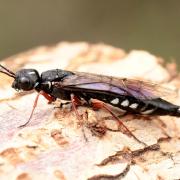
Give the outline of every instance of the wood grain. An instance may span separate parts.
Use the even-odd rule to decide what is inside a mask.
[[[84,107],[79,107],[78,110],[83,115],[84,121],[79,123],[74,113],[68,109],[54,109],[54,106],[58,106],[60,102],[58,101],[53,104],[47,104],[47,100],[40,98],[38,106],[30,123],[24,128],[17,128],[28,119],[36,96],[36,92],[32,91],[28,93],[19,93],[11,88],[12,79],[4,75],[0,74],[0,144],[0,179],[65,179],[82,180],[89,179],[93,180],[98,179],[180,179],[180,142],[179,138],[180,130],[180,123],[179,118],[171,117],[167,116],[163,117],[143,118],[129,115],[121,119],[131,131],[142,141],[148,145],[146,146],[120,132],[113,132],[105,129],[105,125],[113,126],[113,120],[103,123],[102,119],[106,119],[111,118],[109,114],[103,111],[95,111],[90,108]],[[179,92],[180,82],[179,74],[176,71],[176,65],[173,63],[166,66],[163,60],[145,51],[132,51],[128,53],[120,49],[110,46],[102,44],[90,44],[83,42],[74,43],[62,42],[51,47],[47,46],[39,47],[3,60],[1,63],[12,70],[16,71],[22,68],[34,68],[41,72],[49,69],[58,68],[79,71],[98,73],[120,77],[127,77],[153,81],[164,84],[166,87],[175,89],[178,92],[176,98],[168,97],[170,101],[176,104],[180,104]],[[88,113],[88,119],[84,117]]]

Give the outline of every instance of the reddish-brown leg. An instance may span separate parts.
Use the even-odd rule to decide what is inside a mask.
[[[71,99],[72,107],[76,115],[77,118],[77,120],[78,118],[80,125],[83,119],[82,115],[79,114],[77,108],[78,105],[82,105],[83,104],[80,99],[79,99],[73,94],[71,94]],[[88,140],[85,134],[84,127],[82,127],[82,131],[85,141],[89,141]]]
[[[77,108],[78,105],[81,105],[81,101],[73,94],[71,94],[71,99],[72,107],[79,121],[80,120],[81,121],[82,120],[82,116],[78,113]]]
[[[19,126],[18,128],[21,128],[26,126],[30,121],[34,113],[34,111],[37,106],[38,100],[40,95],[43,95],[48,101],[48,103],[50,103],[56,100],[51,96],[43,91],[40,91],[37,95],[35,100],[34,103],[30,116],[28,120],[25,124]]]
[[[118,122],[118,126],[119,128],[122,132],[123,133],[131,137],[132,137],[137,141],[142,144],[146,146],[146,144],[138,139],[123,123],[122,122],[111,110],[106,104],[98,100],[95,100],[91,101],[91,104],[93,108],[98,109],[104,109],[112,115],[113,119],[117,121]]]
[[[55,101],[56,99],[50,95],[44,92],[45,91],[41,91],[38,93],[42,95],[46,98],[44,99],[47,99],[49,104]]]

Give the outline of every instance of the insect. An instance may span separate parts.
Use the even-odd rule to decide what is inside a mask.
[[[79,119],[81,118],[77,110],[76,105],[83,105],[82,100],[88,105],[97,109],[103,108],[111,114],[115,120],[117,120],[120,126],[122,131],[127,134],[136,138],[121,121],[112,111],[107,104],[120,108],[129,113],[144,115],[161,115],[180,116],[180,106],[175,105],[161,98],[161,96],[163,93],[162,89],[158,85],[147,82],[142,81],[123,78],[118,78],[107,76],[88,73],[65,71],[67,70],[55,69],[46,71],[39,74],[37,70],[33,69],[21,69],[15,73],[11,71],[4,66],[0,65],[1,69],[0,72],[14,78],[14,82],[12,83],[12,87],[17,90],[29,91],[34,89],[38,92],[31,115],[28,121],[23,125],[21,127],[25,126],[30,120],[37,104],[38,98],[40,94],[42,95],[50,102],[54,101],[58,98],[63,100],[72,101],[72,106],[76,114]]]

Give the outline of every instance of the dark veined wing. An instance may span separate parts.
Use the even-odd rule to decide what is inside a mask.
[[[138,99],[153,99],[158,97],[162,97],[171,95],[175,92],[171,90],[163,87],[159,85],[148,82],[137,80],[107,76],[95,74],[78,72],[74,72],[74,75],[68,76],[61,82],[57,82],[54,84],[56,87],[60,87],[64,89],[71,90],[81,91],[84,90],[84,92],[88,92],[111,93],[118,95],[125,95],[132,96]]]

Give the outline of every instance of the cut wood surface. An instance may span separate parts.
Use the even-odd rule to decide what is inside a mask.
[[[31,112],[34,100],[37,94],[35,91],[27,92],[17,92],[10,87],[13,79],[1,73],[0,75],[0,179],[14,179],[21,180],[38,179],[84,180],[89,179],[93,180],[104,179],[126,179],[130,180],[143,179],[149,180],[164,179],[180,179],[180,118],[167,116],[155,117],[143,117],[130,115],[120,118],[138,139],[146,144],[141,143],[121,132],[107,131],[106,126],[114,127],[115,124],[110,115],[102,110],[95,111],[91,108],[85,107],[78,107],[78,111],[82,114],[88,114],[88,118],[84,118],[83,122],[78,122],[74,112],[66,108],[53,108],[59,105],[60,101],[50,104],[41,96],[36,109],[30,123],[25,128],[17,128],[26,122]],[[78,71],[89,72],[108,75],[119,77],[126,77],[155,82],[173,90],[176,96],[169,96],[165,98],[175,104],[180,104],[180,97],[179,93],[180,83],[180,78],[174,63],[165,64],[162,59],[155,56],[145,51],[138,51],[134,50],[128,53],[120,49],[102,44],[74,43],[63,42],[53,46],[42,46],[6,59],[0,62],[5,66],[15,72],[23,68],[32,68],[37,69],[40,73],[47,70],[59,68],[74,71]],[[106,123],[102,119],[111,120]]]

